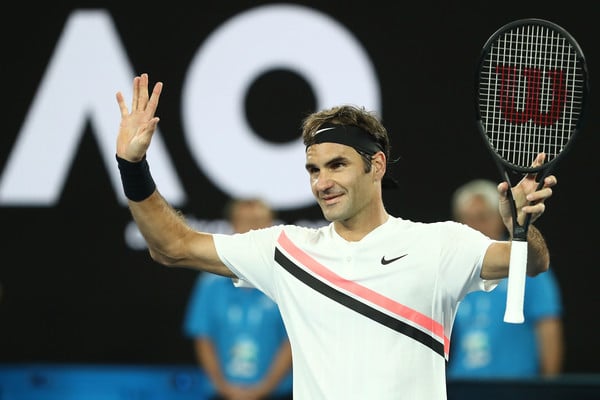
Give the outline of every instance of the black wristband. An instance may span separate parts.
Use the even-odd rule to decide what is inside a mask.
[[[145,155],[140,162],[130,162],[116,155],[116,158],[120,172],[121,179],[124,191],[127,198],[133,201],[139,202],[147,198],[155,191],[156,187],[155,183],[151,175],[148,163]]]

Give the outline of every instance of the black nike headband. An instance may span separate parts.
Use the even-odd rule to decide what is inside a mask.
[[[306,146],[306,150],[313,144],[317,144],[327,142],[337,143],[349,146],[355,149],[359,154],[362,153],[372,156],[379,151],[385,152],[380,143],[376,142],[374,137],[366,131],[359,127],[347,125],[337,125],[329,123],[325,123],[319,127],[313,136],[313,142]],[[382,187],[386,189],[395,189],[399,187],[398,182],[386,172],[382,180]]]
[[[325,123],[317,130],[313,136],[313,144],[317,144],[325,142],[331,142],[346,145],[352,147],[360,153],[365,153],[369,155],[372,155],[379,151],[383,151],[385,153],[381,145],[374,140],[374,137],[364,130],[356,126],[344,125],[336,125],[328,123]],[[310,145],[305,148],[308,149]]]

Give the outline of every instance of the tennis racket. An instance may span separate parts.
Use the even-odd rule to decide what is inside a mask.
[[[504,179],[512,188],[511,177],[535,174],[541,189],[544,180],[570,147],[582,124],[584,111],[589,90],[587,66],[582,50],[576,41],[566,30],[552,22],[540,19],[520,19],[504,25],[489,38],[483,47],[476,75],[476,106],[478,127]],[[531,217],[527,217],[521,226],[517,220],[517,212],[512,191],[508,190],[513,222],[513,233],[508,280],[508,288],[504,321],[510,323],[522,323],[527,259],[527,234]],[[547,160],[541,165],[533,166],[533,162],[538,154],[544,152]]]

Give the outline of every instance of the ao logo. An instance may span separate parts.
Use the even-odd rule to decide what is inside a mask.
[[[354,36],[331,17],[312,9],[295,5],[268,5],[250,9],[225,22],[206,39],[189,66],[182,92],[182,116],[185,138],[194,159],[213,184],[231,196],[261,195],[276,209],[300,208],[314,203],[304,169],[304,150],[300,138],[287,143],[271,143],[259,137],[247,123],[243,107],[247,89],[258,76],[272,69],[290,70],[303,77],[313,90],[318,109],[344,103],[358,104],[379,112],[380,98],[378,81],[369,57]],[[103,10],[78,10],[70,16],[0,178],[0,205],[23,206],[54,206],[59,198],[86,124],[89,120],[118,201],[125,206],[114,156],[114,142],[120,116],[113,95],[120,89],[129,100],[133,71],[109,14]],[[187,197],[158,129],[148,154],[154,176],[164,197],[175,205],[185,204]]]

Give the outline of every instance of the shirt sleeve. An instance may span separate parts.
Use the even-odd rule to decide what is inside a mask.
[[[463,224],[453,222],[441,223],[438,239],[441,243],[441,270],[448,293],[459,301],[463,299],[466,294],[473,291],[492,291],[497,285],[499,280],[486,280],[480,277],[484,257],[489,247],[494,241],[480,232]]]
[[[217,234],[213,235],[216,250],[221,260],[238,278],[232,281],[238,287],[253,287],[261,291],[274,300],[276,291],[274,273],[275,267],[274,256],[276,239],[283,228],[281,225],[267,228],[255,230],[240,234],[227,235],[223,234]]]

